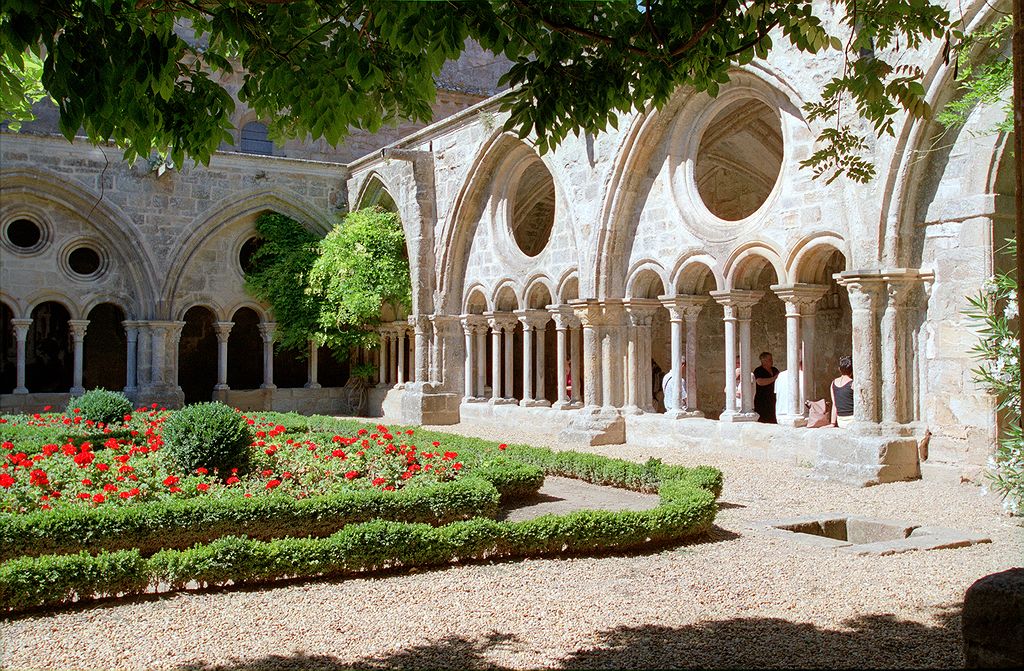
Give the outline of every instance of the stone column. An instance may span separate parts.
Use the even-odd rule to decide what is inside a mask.
[[[677,417],[704,417],[697,407],[697,383],[698,361],[697,320],[702,309],[709,299],[705,296],[685,294],[681,295],[662,297],[663,303],[669,311],[671,323],[672,343],[672,367],[674,376],[677,381],[676,388],[677,398],[672,400],[678,404],[673,412],[670,408],[666,414],[673,414]],[[688,363],[685,375],[680,371],[684,360]],[[681,391],[686,388],[686,401],[681,400]],[[683,336],[685,327],[685,345]]]
[[[571,345],[570,354],[570,373],[572,381],[572,387],[570,397],[570,407],[575,408],[583,408],[582,391],[582,325],[577,317],[575,324],[571,326],[568,333]]]
[[[714,291],[709,294],[724,307],[726,365],[726,409],[720,418],[721,421],[756,421],[757,416],[753,409],[753,383],[751,379],[750,323],[751,309],[763,296],[763,291],[735,290],[728,291]],[[740,384],[741,406],[737,411],[735,404],[735,369],[736,327],[737,321],[739,328],[740,363]]]
[[[464,373],[464,400],[468,402],[480,393],[474,393],[474,377],[473,364],[475,355],[474,350],[474,337],[475,325],[471,323],[470,319],[471,315],[462,315],[462,324],[465,340],[464,346],[465,350]]]
[[[625,365],[624,333],[627,320],[621,300],[601,301],[602,314],[600,329],[600,335],[602,343],[601,373],[602,405],[608,407],[623,408],[626,383],[624,371]]]
[[[595,408],[601,406],[603,398],[601,380],[601,363],[602,349],[598,331],[601,321],[602,311],[596,301],[580,301],[571,303],[576,316],[580,322],[582,330],[582,352],[584,375],[586,379],[586,384],[582,394],[584,406],[588,408]],[[572,377],[573,395],[578,398],[579,394],[578,388],[580,384],[577,365]]]
[[[775,285],[770,288],[785,302],[787,334],[787,365],[792,381],[788,391],[790,397],[785,401],[788,408],[793,409],[791,413],[778,415],[780,424],[792,426],[805,426],[805,410],[801,400],[805,395],[804,387],[813,379],[813,354],[809,363],[806,357],[807,345],[803,341],[803,336],[806,332],[803,316],[827,291],[828,287],[804,284]],[[804,372],[801,376],[801,350],[804,350],[803,368]],[[813,347],[813,333],[810,340]]]
[[[126,383],[123,391],[126,394],[134,394],[137,389],[137,358],[138,326],[138,321],[124,320],[121,325],[125,328],[126,338]]]
[[[27,394],[28,390],[26,386],[25,374],[26,366],[26,350],[27,336],[33,320],[29,318],[27,319],[11,319],[16,341],[16,386],[12,393],[16,394]]]
[[[392,330],[390,336],[390,356],[388,372],[390,386],[398,386],[398,376],[399,366],[398,362],[399,342],[401,335],[400,331],[396,329],[392,322]]]
[[[214,390],[225,391],[229,389],[227,382],[228,366],[228,345],[230,333],[235,323],[231,321],[219,321],[214,323],[214,327],[218,343],[218,353],[217,382],[214,387]]]
[[[549,404],[543,397],[543,389],[544,345],[543,340],[545,327],[550,318],[549,314],[546,310],[530,309],[515,313],[523,325],[523,350],[524,364],[523,369],[524,397],[520,404],[525,407],[549,406]]]
[[[151,368],[151,383],[156,386],[164,385],[165,379],[166,343],[166,336],[168,325],[166,322],[161,322],[151,321],[150,325],[151,357],[152,361]]]
[[[379,330],[380,344],[378,348],[378,387],[383,387],[387,385],[387,360],[388,342],[389,336],[386,330]]]
[[[533,365],[534,361],[533,342],[533,326],[525,316],[525,311],[523,311],[523,315],[520,319],[523,325],[523,398],[519,404],[527,408],[534,400],[533,393]]]
[[[405,327],[400,325],[397,330],[396,344],[397,354],[396,385],[403,388],[405,381],[406,339],[407,331]]]
[[[476,400],[481,401],[486,401],[486,342],[488,326],[486,320],[482,317],[478,317],[478,322],[474,325],[476,340],[476,384],[475,391],[477,395]]]
[[[493,313],[485,313],[487,317],[492,339],[492,358],[491,356],[492,385],[491,402],[496,404],[501,402],[502,396],[502,342],[503,320]]]
[[[176,391],[181,393],[181,388],[178,383],[179,359],[179,348],[181,335],[186,322],[184,321],[175,321],[170,323],[168,331],[171,348],[170,351],[171,357],[170,372],[171,370],[174,386]]]
[[[546,398],[546,387],[545,383],[546,373],[546,329],[549,318],[545,313],[544,319],[536,326],[535,343],[536,356],[535,371],[535,392],[538,405],[547,407],[551,404]]]
[[[853,367],[854,415],[854,423],[878,423],[881,418],[879,402],[879,388],[880,366],[878,349],[879,335],[878,315],[883,294],[883,286],[877,277],[861,276],[856,273],[841,273],[839,282],[847,288],[852,310]]]
[[[817,303],[813,302],[806,305],[803,309],[801,320],[802,360],[804,373],[800,391],[799,405],[806,419],[808,411],[805,402],[815,400],[813,396],[816,365],[815,344]]]
[[[514,403],[514,333],[517,320],[515,319],[514,315],[510,314],[505,317],[502,328],[504,340],[504,381],[503,398],[510,403]]]
[[[263,340],[264,380],[260,387],[262,389],[277,389],[274,383],[273,370],[273,346],[274,334],[276,330],[276,323],[272,322],[266,322],[259,324],[259,331]]]
[[[918,277],[886,276],[886,299],[884,311],[881,316],[880,333],[881,394],[885,401],[882,405],[882,421],[889,424],[903,424],[911,422],[914,414],[912,406],[913,392],[910,384],[913,377],[914,356],[910,340],[912,330],[909,320],[916,312],[916,306],[921,295],[921,282]]]
[[[440,376],[432,376],[430,371],[431,351],[429,334],[431,321],[429,317],[422,315],[411,318],[414,330],[415,358],[414,381],[418,383],[425,383],[433,379],[440,379]]]
[[[84,340],[89,320],[69,320],[68,322],[73,340],[73,382],[70,392],[73,395],[80,395],[84,392],[83,379]]]
[[[566,366],[567,346],[566,337],[569,324],[569,315],[567,311],[563,311],[557,306],[551,306],[551,313],[555,323],[556,331],[556,389],[557,399],[553,407],[563,409],[569,406],[566,381]]]
[[[308,363],[307,382],[303,387],[309,389],[318,389],[322,388],[318,381],[318,352],[319,348],[316,340],[310,340],[308,344]]]
[[[626,380],[627,386],[625,413],[634,414],[654,412],[653,399],[653,381],[651,377],[651,328],[656,311],[660,304],[654,299],[629,299],[623,303],[630,320],[630,331],[627,346]]]

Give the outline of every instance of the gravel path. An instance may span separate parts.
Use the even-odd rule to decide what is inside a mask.
[[[721,510],[711,538],[651,555],[500,562],[345,581],[316,581],[270,589],[199,592],[0,621],[0,667],[7,669],[156,669],[539,668],[792,667],[962,667],[959,609],[965,589],[977,578],[1022,563],[1024,530],[1012,519],[1001,516],[998,501],[975,486],[912,482],[857,489],[813,479],[809,469],[773,463],[615,446],[590,449],[596,453],[639,460],[655,455],[670,463],[716,465],[727,475]],[[794,544],[749,528],[758,520],[830,511],[913,521],[987,534],[994,542],[967,548],[861,558]],[[544,437],[505,432],[502,440],[543,444]],[[454,430],[493,437],[494,431],[461,425]]]

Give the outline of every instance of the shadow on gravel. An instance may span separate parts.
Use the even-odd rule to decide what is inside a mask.
[[[890,615],[865,616],[844,622],[842,630],[822,629],[813,625],[772,618],[739,618],[676,628],[653,626],[615,628],[599,634],[600,643],[593,647],[579,650],[557,661],[553,668],[574,669],[743,668],[963,668],[959,604],[948,606],[936,627],[897,619]],[[385,657],[365,657],[349,663],[327,656],[272,656],[228,666],[181,666],[178,671],[241,671],[307,669],[315,671],[339,671],[353,669],[460,669],[505,671],[514,668],[495,663],[492,658],[529,652],[535,648],[523,649],[515,635],[493,633],[480,641],[453,636]]]

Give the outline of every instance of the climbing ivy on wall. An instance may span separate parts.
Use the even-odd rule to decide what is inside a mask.
[[[270,304],[278,325],[275,337],[280,348],[306,352],[309,339],[328,346],[341,358],[354,346],[372,346],[378,341],[372,326],[379,322],[382,307],[388,303],[408,308],[411,304],[411,286],[409,265],[401,222],[397,215],[375,208],[351,212],[322,239],[305,229],[299,222],[277,213],[266,213],[256,220],[256,230],[263,243],[254,256],[251,269],[246,272],[246,288],[252,295]]]

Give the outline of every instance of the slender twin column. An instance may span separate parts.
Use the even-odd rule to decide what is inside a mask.
[[[814,313],[814,306],[827,291],[827,286],[804,284],[786,286],[775,285],[770,288],[785,302],[786,310],[787,342],[786,365],[791,377],[791,383],[788,389],[789,398],[783,399],[781,406],[786,412],[778,414],[780,423],[792,426],[801,426],[805,425],[803,400],[812,394],[810,385],[814,377],[814,319],[805,319],[805,315]]]
[[[308,358],[307,381],[304,387],[308,389],[320,389],[321,385],[318,382],[318,354],[319,346],[315,340],[310,340],[308,344]]]
[[[461,316],[461,321],[465,340],[464,381],[464,401],[469,402],[479,402],[485,400],[485,360],[487,323],[483,316],[472,314],[467,314]]]
[[[228,344],[231,331],[235,323],[231,321],[219,321],[214,323],[214,328],[218,343],[218,353],[217,382],[214,387],[214,390],[222,391],[230,389],[227,383],[228,363]]]
[[[523,398],[520,404],[525,407],[542,406],[548,406],[549,402],[544,397],[545,344],[544,340],[546,326],[551,317],[547,310],[532,309],[515,312],[523,327]]]
[[[431,375],[431,361],[435,362],[435,370],[440,356],[431,356],[430,336],[431,332],[431,318],[421,315],[410,319],[413,325],[415,361],[414,378],[415,383],[425,383],[431,380],[440,380],[440,375]],[[436,351],[438,347],[432,348]]]
[[[603,400],[601,378],[601,363],[602,349],[598,331],[602,321],[602,311],[600,305],[595,301],[574,301],[570,303],[582,328],[582,340],[583,376],[586,381],[585,385],[581,385],[578,368],[574,370],[572,379],[573,395],[579,398],[577,388],[583,386],[583,402],[585,407],[592,408],[600,407]]]
[[[653,400],[653,380],[651,376],[652,347],[651,340],[651,328],[656,311],[660,307],[658,301],[651,299],[630,299],[623,302],[629,319],[629,333],[626,356],[626,405],[623,412],[634,414],[654,411]]]
[[[132,394],[136,392],[137,388],[137,348],[139,329],[139,321],[125,320],[121,324],[125,328],[126,338],[126,384],[123,391],[127,394]]]
[[[263,341],[264,376],[264,380],[260,387],[263,389],[277,389],[274,383],[273,368],[273,342],[276,329],[276,323],[272,322],[259,323],[259,331]]]
[[[671,364],[672,376],[674,381],[672,398],[666,398],[666,415],[678,418],[693,417],[704,417],[697,407],[697,369],[698,353],[697,320],[701,311],[708,300],[706,296],[684,294],[680,295],[660,297],[661,303],[669,311],[671,334]],[[684,373],[682,369],[684,362],[688,364]],[[686,389],[686,397],[684,402],[682,390]],[[726,325],[728,331],[730,325],[727,320]]]
[[[378,387],[385,387],[388,383],[388,375],[387,356],[389,349],[390,332],[381,329],[380,334],[380,345],[377,350],[378,352]]]
[[[484,315],[491,330],[492,344],[492,393],[491,402],[495,404],[511,403],[515,402],[513,395],[513,363],[514,359],[513,340],[516,318],[512,313],[497,313],[491,312]]]
[[[31,319],[12,319],[11,322],[14,329],[14,333],[16,340],[16,386],[12,393],[17,394],[27,394],[28,390],[26,386],[25,372],[26,362],[26,348],[27,336],[33,320]]]
[[[69,393],[75,395],[80,395],[84,393],[83,380],[84,339],[89,322],[89,320],[69,320],[68,323],[70,328],[73,341],[73,383]]]
[[[728,291],[713,291],[710,296],[723,306],[725,331],[726,408],[720,417],[720,421],[756,421],[757,416],[753,409],[753,381],[750,373],[753,369],[751,357],[750,338],[750,328],[751,308],[762,298],[764,291],[734,290]],[[739,333],[740,409],[736,408],[736,330],[737,324]]]

